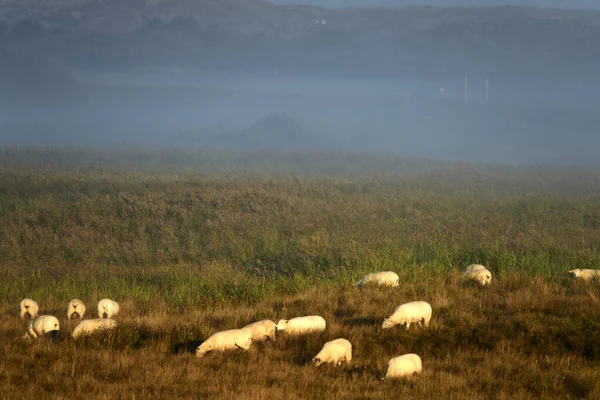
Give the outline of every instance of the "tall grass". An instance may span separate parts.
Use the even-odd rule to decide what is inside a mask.
[[[455,165],[442,170],[358,176],[349,175],[312,177],[299,175],[208,174],[191,171],[61,167],[6,164],[0,171],[0,246],[2,301],[13,303],[23,296],[60,296],[75,292],[89,298],[100,292],[152,301],[157,297],[168,303],[182,306],[201,302],[258,299],[267,294],[296,293],[309,287],[353,282],[363,274],[373,270],[394,270],[407,282],[458,270],[475,261],[488,265],[494,273],[542,275],[549,278],[560,278],[567,269],[592,267],[598,263],[600,207],[600,185],[595,172],[581,169],[539,169],[503,170]]]
[[[600,184],[598,170],[537,168],[506,169],[458,164],[375,174],[307,174],[204,171],[193,168],[145,168],[65,162],[17,162],[14,156],[0,167],[0,382],[0,394],[7,398],[53,397],[58,398],[261,398],[388,398],[395,395],[414,398],[599,398],[599,286],[570,281],[565,273],[571,268],[598,268],[600,239]],[[92,317],[95,302],[103,297],[117,298],[123,307],[117,332],[76,341],[26,343],[19,340],[25,325],[17,319],[17,303],[25,296],[38,300],[44,313],[59,315],[65,334],[74,326],[63,318],[67,300],[77,297],[85,301]],[[298,339],[281,337],[274,343],[257,344],[250,353],[214,355],[199,361],[190,353],[214,331],[242,326],[257,319],[291,317],[304,314],[322,314],[328,322],[327,333]],[[411,331],[381,331],[381,322],[399,303],[417,299],[430,301],[435,311],[431,329]],[[309,361],[327,339],[349,337],[356,355],[350,367],[313,369]],[[424,358],[424,376],[411,381],[379,382],[388,358],[407,352],[417,352]],[[362,275],[378,270],[395,270],[400,276],[400,290],[359,290],[353,285]],[[494,273],[494,284],[486,290],[461,282],[460,271],[470,263],[483,263]],[[66,157],[41,153],[52,160]]]

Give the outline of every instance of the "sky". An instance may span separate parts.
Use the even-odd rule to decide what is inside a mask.
[[[283,4],[305,4],[318,5],[326,7],[363,6],[376,5],[394,6],[411,5],[461,6],[489,6],[510,5],[531,6],[557,8],[581,8],[600,9],[600,0],[268,0],[274,3]]]

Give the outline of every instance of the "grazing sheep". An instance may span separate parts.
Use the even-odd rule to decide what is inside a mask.
[[[85,305],[81,300],[77,299],[73,299],[68,302],[67,309],[67,316],[68,320],[72,320],[70,319],[76,317],[80,319],[82,319],[85,313],[86,309]]]
[[[212,335],[197,348],[196,353],[196,357],[202,357],[207,353],[211,351],[222,351],[239,349],[248,350],[252,343],[252,333],[246,329],[233,329],[219,332]]]
[[[347,339],[339,338],[325,343],[321,351],[314,357],[312,361],[317,367],[324,363],[331,363],[340,366],[342,361],[349,363],[352,358],[352,345]]]
[[[415,301],[403,304],[397,307],[393,313],[389,318],[384,319],[382,326],[382,329],[387,329],[397,325],[402,325],[408,330],[411,323],[416,323],[420,325],[428,326],[432,315],[432,309],[429,303],[422,301]]]
[[[568,272],[573,276],[571,277],[573,277],[589,282],[600,276],[600,270],[586,269],[575,269]]]
[[[473,280],[477,282],[482,286],[490,285],[492,278],[492,273],[483,266],[478,264],[474,264],[467,267],[465,271],[464,276],[466,279]]]
[[[368,285],[374,285],[394,287],[399,287],[399,276],[395,272],[389,271],[383,271],[369,274],[360,279],[357,284],[358,288],[363,288]]]
[[[100,318],[94,319],[82,320],[75,328],[72,333],[72,337],[75,339],[83,335],[88,335],[101,330],[113,329],[117,326],[117,322],[115,320],[106,318]]]
[[[19,303],[20,309],[20,318],[24,320],[31,320],[37,316],[39,311],[39,306],[36,301],[29,298],[25,298]]]
[[[260,341],[269,339],[274,341],[276,332],[276,325],[273,321],[269,320],[262,320],[247,325],[242,328],[250,331],[252,336],[252,341]]]
[[[99,318],[111,318],[117,315],[119,311],[119,306],[117,302],[107,298],[104,298],[98,302],[98,314]]]
[[[26,332],[27,333],[23,336],[28,339],[31,338],[36,339],[43,336],[55,331],[59,331],[60,329],[59,321],[56,317],[49,315],[41,315],[43,316],[38,316],[33,319],[29,321]]]
[[[422,370],[422,361],[420,357],[415,354],[411,353],[395,357],[389,360],[386,373],[385,378],[395,378],[410,377],[421,372]]]
[[[303,317],[298,317],[287,320],[283,319],[279,320],[276,327],[278,331],[284,331],[290,335],[299,335],[317,332],[323,332],[326,328],[326,321],[320,316],[305,316]]]

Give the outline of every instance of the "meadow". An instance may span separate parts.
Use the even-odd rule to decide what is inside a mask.
[[[120,153],[75,149],[33,149],[5,148],[0,151],[0,398],[77,398],[382,399],[390,397],[464,399],[600,398],[600,284],[575,282],[566,273],[573,268],[598,268],[600,243],[600,169],[580,167],[508,167],[435,162],[352,154],[317,154],[237,155],[155,150]],[[202,359],[195,358],[194,349],[212,333],[266,318],[273,320],[311,314],[321,314],[328,322],[326,333],[255,344],[251,351],[208,355]],[[65,320],[67,300],[80,297],[88,307],[87,319],[93,317],[96,302],[106,296],[120,302],[119,327],[113,332],[74,341],[67,336],[76,323]],[[27,325],[18,318],[18,303],[24,296],[38,300],[42,312],[60,318],[63,339],[28,342],[21,338]],[[423,299],[434,307],[430,328],[381,330],[381,323],[398,304]],[[326,340],[345,337],[353,343],[353,359],[350,365],[313,367],[310,361]],[[424,373],[409,380],[380,381],[389,357],[412,352],[422,357]],[[391,269],[400,275],[400,289],[357,289],[354,284],[364,273]],[[485,289],[462,281],[460,272],[470,263],[482,263],[495,274],[493,284]]]

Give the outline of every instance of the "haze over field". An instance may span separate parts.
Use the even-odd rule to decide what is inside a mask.
[[[514,7],[469,7],[467,2],[440,2],[431,4],[462,7],[434,7],[426,6],[331,9],[309,6],[283,6],[259,0],[204,0],[191,3],[180,0],[144,1],[6,1],[0,9],[0,143],[36,145],[161,145],[207,148],[215,147],[361,151],[452,160],[516,163],[595,163],[598,143],[600,72],[600,11]],[[568,3],[555,1],[543,5],[562,7]],[[582,1],[569,3],[576,7],[591,5]],[[496,1],[476,3],[480,5],[497,5]],[[318,3],[333,7],[335,1]],[[382,1],[373,5],[391,5]]]
[[[583,9],[584,3],[544,2],[561,8],[499,6],[483,0],[475,7],[459,2],[403,6],[402,0],[362,8],[348,0],[343,8],[279,4],[261,0],[0,0],[0,397],[10,399],[284,399],[289,400],[392,399],[600,399],[600,180],[600,45],[600,9]],[[257,321],[278,321],[317,314],[326,320],[326,330],[295,335],[288,329],[255,336],[253,343],[226,340],[202,357],[196,352],[214,340]],[[385,378],[390,359],[409,352],[421,357],[422,373],[400,379]],[[98,302],[104,297],[119,303],[119,313],[106,329],[79,336],[82,327],[94,324]],[[325,344],[340,337],[353,345],[342,363],[318,366],[313,361]],[[411,315],[411,325],[388,327],[403,311],[402,303],[426,300],[433,315]],[[382,270],[398,274],[398,287],[357,286],[362,277]],[[38,302],[39,314],[53,317],[27,321],[19,311],[24,297]],[[65,312],[71,299],[79,299],[88,309],[77,322]],[[486,286],[466,273],[485,265]]]
[[[276,4],[295,5],[299,4],[310,5],[332,8],[381,6],[390,7],[415,6],[431,6],[454,7],[483,7],[490,6],[494,7],[501,6],[522,6],[552,8],[580,8],[589,9],[600,8],[600,4],[594,0],[268,0]]]

